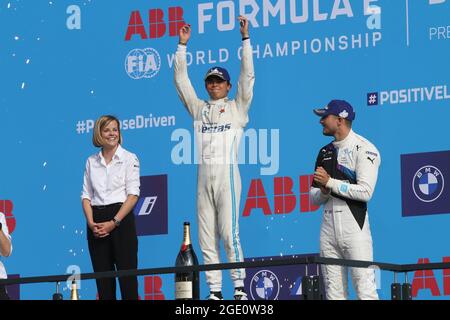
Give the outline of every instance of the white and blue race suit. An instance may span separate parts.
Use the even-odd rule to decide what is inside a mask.
[[[331,191],[327,194],[322,192],[320,188],[314,183],[310,193],[314,204],[319,205],[324,204],[323,216],[320,235],[320,253],[322,257],[354,260],[373,261],[373,252],[372,239],[367,211],[367,203],[371,198],[374,191],[377,179],[379,166],[381,162],[380,154],[374,145],[364,138],[351,130],[347,137],[340,141],[334,141],[321,149],[316,161],[316,168],[320,166],[324,168],[331,177],[325,186]],[[348,299],[348,287],[347,268],[335,265],[322,265],[327,299],[332,300]],[[378,296],[376,289],[374,269],[358,268],[351,268],[351,274],[352,280],[358,299],[377,300]]]
[[[199,99],[188,77],[186,55],[186,46],[178,45],[174,65],[175,83],[178,94],[182,102],[194,120],[194,127],[198,153],[197,209],[199,241],[205,264],[211,264],[220,263],[219,244],[222,239],[227,257],[230,262],[242,262],[244,258],[240,242],[238,221],[240,204],[241,182],[237,161],[237,152],[244,127],[248,122],[248,112],[253,95],[253,88],[255,79],[250,38],[242,41],[242,55],[240,75],[235,99],[203,100]],[[220,291],[222,286],[222,271],[206,271],[206,279],[211,291]],[[235,287],[244,287],[245,269],[231,269],[231,276]]]

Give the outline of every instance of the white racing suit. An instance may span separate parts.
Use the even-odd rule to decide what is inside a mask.
[[[211,264],[220,263],[219,243],[222,238],[228,261],[241,263],[244,259],[240,243],[238,221],[240,204],[241,182],[237,161],[237,152],[243,131],[248,121],[248,110],[253,96],[254,76],[252,49],[249,39],[243,41],[242,48],[242,60],[236,98],[235,100],[226,98],[213,101],[207,101],[199,99],[188,77],[186,57],[186,46],[178,45],[174,66],[176,89],[181,100],[193,118],[198,154],[198,170],[197,203],[199,242],[203,255],[204,264]],[[222,284],[222,274],[220,270],[206,271],[206,279],[211,291],[220,291]],[[235,287],[244,287],[245,269],[231,269],[231,276]]]
[[[310,193],[314,204],[319,205],[324,204],[323,215],[320,237],[320,253],[322,257],[354,260],[373,261],[372,239],[367,211],[367,203],[371,198],[375,188],[379,167],[381,160],[378,150],[366,139],[350,131],[349,135],[342,141],[334,141],[321,149],[317,158],[316,167],[322,166],[331,177],[326,185],[331,191],[328,195],[323,193],[314,183]],[[327,299],[331,300],[348,299],[348,287],[347,268],[335,265],[322,265]],[[378,300],[376,288],[374,269],[358,268],[351,268],[351,277],[358,299]]]

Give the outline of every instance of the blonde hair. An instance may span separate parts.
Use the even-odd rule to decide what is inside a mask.
[[[120,124],[119,120],[115,116],[109,115],[103,115],[97,119],[94,126],[93,137],[93,142],[94,146],[99,147],[103,147],[104,141],[102,138],[101,133],[102,130],[113,121],[117,121],[116,122],[118,126],[119,138],[118,144],[122,144],[122,137],[120,129]]]

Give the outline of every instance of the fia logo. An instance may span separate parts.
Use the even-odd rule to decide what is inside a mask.
[[[444,178],[440,170],[433,166],[424,166],[415,173],[412,183],[412,186],[415,196],[420,200],[424,202],[432,202],[439,198],[442,193],[444,189]]]
[[[280,283],[276,274],[268,270],[261,270],[254,275],[251,281],[250,286],[250,293],[253,300],[277,300],[280,290]]]
[[[143,49],[134,49],[129,52],[125,60],[125,69],[128,75],[133,79],[151,78],[155,76],[159,71],[161,67],[161,59],[158,51],[152,48],[147,48]]]

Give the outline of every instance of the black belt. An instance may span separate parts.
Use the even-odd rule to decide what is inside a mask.
[[[113,207],[118,206],[120,206],[124,203],[120,202],[115,203],[106,205],[94,206],[92,206],[93,209],[102,210]]]

